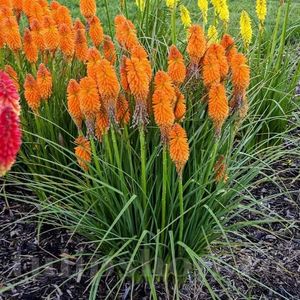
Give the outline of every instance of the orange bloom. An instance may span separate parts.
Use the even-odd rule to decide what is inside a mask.
[[[96,116],[96,115],[100,110],[100,99],[96,83],[93,78],[87,77],[81,78],[80,85],[79,97],[80,103],[80,108],[82,113],[86,119],[86,123],[88,130],[88,134],[93,134],[94,130],[94,124]]]
[[[212,121],[214,125],[216,132],[217,135],[219,136],[221,132],[221,129],[229,114],[228,99],[227,101],[226,92],[224,85],[219,83],[220,84],[214,84],[211,88],[209,92],[208,113],[208,114]]]
[[[204,83],[206,86],[210,86],[215,83],[219,83],[221,80],[225,78],[228,73],[229,68],[226,56],[225,55],[225,48],[220,45],[216,44],[212,44],[208,49],[206,52],[204,59],[203,66],[203,75]]]
[[[126,62],[127,57],[123,55],[121,60],[120,67],[120,79],[121,85],[124,91],[128,93],[130,92],[129,84],[127,79]]]
[[[229,34],[224,34],[223,38],[222,36],[221,44],[224,48],[226,52],[226,55],[228,63],[230,64],[231,62],[232,57],[237,53],[237,51],[234,40]]]
[[[76,80],[72,79],[69,82],[67,89],[67,101],[68,111],[74,122],[79,130],[83,129],[82,128],[83,115],[80,108],[80,101],[79,96],[80,86]]]
[[[73,56],[75,47],[75,40],[74,33],[71,28],[67,25],[66,24],[62,24],[59,26],[59,30],[60,40],[59,45],[62,52],[65,56],[65,57],[70,58]]]
[[[43,51],[47,48],[46,47],[44,36],[43,33],[43,29],[40,22],[37,20],[32,20],[30,23],[31,32],[33,41],[36,46],[37,46],[38,50]]]
[[[128,50],[130,50],[134,47],[140,43],[138,41],[136,29],[133,23],[122,15],[117,15],[115,18],[115,24],[116,38],[119,44],[123,47]]]
[[[32,9],[33,3],[35,2],[31,1],[25,1],[27,0],[23,1],[23,11],[26,15],[28,17],[30,16],[30,12]]]
[[[28,14],[29,20],[36,19],[41,22],[43,21],[44,13],[42,6],[37,2],[33,2],[29,9]]]
[[[46,49],[53,52],[54,51],[58,48],[60,40],[60,38],[58,30],[54,21],[50,16],[45,16],[43,20],[43,34],[46,47]]]
[[[80,0],[80,11],[82,15],[83,16],[87,19],[91,19],[92,17],[96,15],[96,9],[97,9],[95,0]]]
[[[117,100],[116,109],[116,119],[119,124],[128,124],[130,120],[130,115],[129,104],[127,100],[123,94],[120,94]]]
[[[248,87],[250,83],[250,69],[248,65],[247,66],[247,61],[246,57],[242,54],[241,53],[237,53],[237,54],[233,56],[231,63],[232,71],[232,80],[235,91],[243,93]]]
[[[154,116],[156,124],[160,127],[163,141],[167,141],[167,133],[169,128],[171,127],[175,120],[174,109],[176,98],[175,90],[173,86],[172,81],[170,77],[167,73],[162,71],[158,71],[155,76],[155,89],[152,98]]]
[[[184,82],[186,75],[186,68],[184,62],[183,56],[182,55],[175,45],[172,45],[169,50],[168,67],[168,73],[174,83],[178,85]]]
[[[40,64],[39,67],[37,74],[37,80],[36,80],[40,94],[41,98],[46,100],[51,96],[52,90],[52,77],[50,72],[46,67],[44,64]]]
[[[72,18],[69,10],[66,6],[60,5],[52,14],[53,18],[58,26],[62,24],[64,24],[68,26],[68,27],[72,27]]]
[[[218,159],[214,167],[215,174],[215,178],[216,182],[221,183],[221,182],[226,183],[227,179],[228,181],[227,168],[225,161],[224,163],[225,159],[225,158],[222,154]]]
[[[151,81],[152,75],[152,71],[150,62],[148,59],[148,55],[144,47],[139,44],[137,45],[131,49],[131,57],[133,58],[137,58],[140,62],[143,68],[145,73],[147,74],[149,81]]]
[[[16,19],[14,16],[10,17],[9,17],[5,19],[2,25],[4,27],[2,28],[3,32],[4,39],[7,45],[11,50],[16,51],[21,50],[22,46],[21,38],[19,30],[19,27]]]
[[[88,76],[93,78],[96,82],[97,78],[96,74],[97,68],[97,64],[100,60],[102,58],[100,53],[98,49],[94,47],[88,50],[88,57],[87,68],[87,72]]]
[[[90,141],[86,138],[84,136],[80,136],[75,140],[75,144],[77,145],[75,148],[75,155],[80,166],[84,171],[88,171],[88,164],[92,163],[91,162],[91,148]]]
[[[20,90],[19,81],[17,73],[13,68],[13,67],[9,65],[5,65],[4,67],[4,71],[8,74],[13,81],[15,87],[18,92]]]
[[[101,142],[102,140],[103,134],[104,136],[107,132],[109,128],[110,124],[108,115],[104,108],[100,108],[100,112],[98,112],[96,116],[95,129],[95,135],[97,139]]]
[[[24,86],[24,93],[25,99],[29,107],[36,113],[37,113],[41,103],[41,99],[37,83],[35,79],[31,74],[27,74],[25,79]]]
[[[115,63],[117,58],[114,44],[109,36],[105,35],[104,39],[103,50],[104,58],[106,58],[113,66]]]
[[[77,59],[84,62],[87,60],[88,56],[88,46],[86,37],[84,29],[80,29],[76,31],[75,36],[75,55]]]
[[[23,9],[23,0],[12,0],[13,9],[15,10],[17,16],[21,16],[20,15]]]
[[[102,99],[105,110],[108,112],[110,118],[114,118],[114,116],[116,105],[116,101],[120,91],[120,87],[117,76],[115,70],[108,60],[104,58],[99,61],[96,66],[97,82],[98,89]]]
[[[191,61],[193,65],[198,65],[205,52],[207,43],[202,27],[199,25],[192,25],[189,29],[188,43],[187,46],[187,52],[189,55]]]
[[[5,6],[11,9],[13,8],[12,3],[12,1],[10,0],[0,0],[0,6],[3,6],[1,7]]]
[[[31,32],[29,29],[25,29],[24,34],[24,40],[23,50],[27,59],[30,63],[36,63],[38,59],[38,48],[36,44],[34,43]]]
[[[176,97],[176,101],[174,111],[175,118],[178,122],[182,121],[185,117],[186,111],[186,104],[184,95],[181,92],[178,87],[175,87]]]
[[[74,31],[76,31],[80,29],[84,29],[85,31],[85,27],[84,25],[81,21],[81,20],[77,18],[74,23],[73,28]]]
[[[178,124],[174,124],[171,129],[169,134],[170,134],[169,144],[170,156],[176,167],[177,172],[180,177],[182,176],[183,169],[189,157],[189,146],[186,131]]]
[[[50,5],[50,9],[53,11],[57,10],[60,6],[61,6],[59,2],[55,1],[52,1]]]
[[[93,16],[90,22],[90,24],[89,33],[95,47],[99,47],[101,43],[102,43],[104,39],[104,35],[102,25],[98,17],[97,16]]]
[[[5,40],[4,35],[2,31],[0,31],[0,49],[4,47],[5,43]]]

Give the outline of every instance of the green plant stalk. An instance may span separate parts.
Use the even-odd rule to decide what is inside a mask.
[[[105,2],[105,6],[107,18],[109,30],[110,31],[110,35],[113,36],[113,33],[111,23],[110,15],[108,7],[108,3],[107,0],[103,1]]]
[[[106,151],[108,152],[109,160],[110,163],[113,163],[113,158],[111,149],[109,139],[108,134],[105,134],[103,137],[104,142]]]
[[[183,189],[182,176],[180,175],[178,179],[179,197],[180,216],[179,233],[179,241],[182,241],[183,239],[184,221],[184,210],[183,193]]]
[[[146,169],[146,149],[145,134],[144,129],[141,125],[139,131],[140,142],[141,160],[141,186],[143,194],[142,200],[143,198],[143,204],[144,210],[146,213],[147,203],[147,188]]]
[[[98,175],[101,175],[102,174],[99,162],[97,155],[96,147],[95,145],[94,138],[92,137],[90,137],[91,146],[92,150],[92,154],[93,154],[94,161]]]
[[[176,35],[176,3],[172,9],[171,16],[171,30],[172,42],[175,46],[176,44],[177,39]]]
[[[279,27],[281,16],[282,9],[282,5],[280,5],[278,9],[276,20],[276,23],[273,35],[272,43],[269,54],[268,55],[270,61],[272,61],[274,54],[276,45],[276,41]]]
[[[124,183],[124,175],[122,171],[122,165],[120,157],[120,155],[116,138],[115,130],[113,126],[111,127],[111,131],[113,146],[114,152],[117,164],[119,175],[122,183]]]
[[[166,210],[166,201],[167,183],[167,170],[168,172],[167,163],[167,147],[165,144],[163,147],[163,166],[162,191],[162,200],[161,198],[162,204],[162,217],[161,230],[163,230],[165,226]],[[164,240],[164,230],[162,233],[162,243]]]
[[[209,165],[208,166],[208,170],[207,168],[205,177],[204,181],[204,185],[205,183],[206,185],[209,178],[215,162],[215,160],[217,153],[218,148],[220,139],[219,137],[216,137],[216,139],[213,146],[212,153],[210,157]]]

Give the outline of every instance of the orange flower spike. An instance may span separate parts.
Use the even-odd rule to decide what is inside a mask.
[[[174,88],[172,84],[172,81],[170,77],[167,73],[162,71],[158,71],[155,76],[155,89],[152,98],[154,116],[156,124],[160,127],[163,141],[167,140],[165,134],[167,130],[175,121],[174,108],[176,96]]]
[[[109,128],[110,124],[109,118],[107,112],[102,108],[101,107],[100,112],[98,112],[96,116],[95,129],[95,135],[97,139],[101,142],[102,140],[103,134],[104,136],[107,132]]]
[[[5,6],[11,9],[13,8],[12,3],[12,1],[10,0],[0,0],[0,5],[1,7]]]
[[[180,177],[182,177],[182,174],[184,167],[188,160],[189,156],[189,146],[186,131],[178,124],[174,124],[171,129],[169,133],[169,148],[171,160],[173,161],[176,167],[177,172]]]
[[[75,47],[75,40],[74,33],[71,28],[67,25],[65,24],[61,24],[58,29],[59,29],[60,41],[59,46],[61,50],[65,57],[69,59],[70,58],[73,56]]]
[[[140,62],[142,66],[148,77],[149,81],[151,81],[152,77],[152,72],[151,65],[148,59],[148,55],[146,51],[142,46],[138,44],[138,45],[132,48],[131,53],[132,58],[137,58]]]
[[[23,46],[23,50],[28,61],[33,64],[34,63],[36,63],[38,59],[38,48],[36,44],[34,43],[32,35],[30,30],[29,29],[25,29],[24,34]]]
[[[23,0],[12,0],[12,4],[13,8],[18,16],[19,14],[20,16],[21,11],[22,13],[23,7]]]
[[[88,20],[92,18],[92,17],[96,15],[96,9],[97,11],[96,2],[95,0],[80,0],[80,11],[82,15],[83,16]]]
[[[126,59],[128,59],[127,57],[123,55],[121,60],[120,67],[120,79],[121,85],[123,89],[126,93],[130,93],[129,83],[128,82],[127,78],[126,63]]]
[[[172,45],[169,50],[168,65],[168,73],[169,75],[172,79],[175,84],[178,85],[184,82],[186,75],[186,68],[184,62],[183,56],[182,55],[175,45]]]
[[[116,57],[116,52],[114,44],[109,36],[105,35],[104,39],[103,50],[104,58],[105,58],[113,65],[115,64],[117,56]]]
[[[77,145],[75,148],[75,155],[77,159],[79,165],[84,171],[88,171],[88,164],[92,163],[91,162],[91,154],[92,156],[90,141],[86,138],[84,136],[80,136],[75,140],[75,144]]]
[[[122,15],[117,15],[115,18],[115,26],[116,38],[121,47],[126,48],[124,49],[130,50],[134,47],[138,45],[139,43],[137,36],[137,32],[135,27],[133,23]]]
[[[213,43],[208,49],[204,57],[203,64],[203,78],[205,86],[208,87],[215,83],[219,83],[221,80],[221,74],[219,61],[216,54],[215,49]]]
[[[221,134],[221,129],[229,114],[229,110],[228,101],[226,95],[226,91],[224,85],[219,83],[220,84],[214,84],[211,88],[209,92],[208,113],[208,115],[212,121],[214,125],[217,137]]]
[[[88,76],[93,78],[96,82],[97,78],[96,74],[97,70],[97,64],[100,60],[102,58],[100,53],[98,49],[94,47],[88,50],[88,54],[87,71]]]
[[[5,65],[4,67],[4,71],[8,74],[13,81],[14,85],[18,92],[20,90],[19,81],[17,73],[13,68],[13,67],[9,65]]]
[[[28,12],[28,16],[30,20],[35,19],[36,19],[41,22],[43,22],[44,14],[44,12],[42,6],[37,2],[33,2],[33,3],[30,8],[30,11]]]
[[[234,88],[237,92],[241,92],[245,91],[248,87],[250,83],[250,69],[248,65],[247,66],[247,61],[246,57],[242,54],[241,53],[237,53],[237,54],[233,56],[231,63],[232,69],[232,80]]]
[[[181,92],[178,87],[175,87],[176,97],[176,102],[174,112],[175,117],[176,121],[181,122],[185,118],[186,110],[186,104],[184,95]]]
[[[86,35],[84,29],[80,29],[76,31],[75,36],[75,55],[77,59],[84,62],[87,60],[88,56],[88,47]]]
[[[51,16],[45,16],[43,20],[43,34],[46,47],[48,50],[53,52],[58,48],[60,40],[60,38],[58,30],[54,21]]]
[[[74,31],[76,31],[80,29],[81,29],[85,30],[85,26],[84,25],[81,21],[81,20],[77,18],[74,23],[73,28]]]
[[[62,24],[66,24],[67,26],[72,27],[72,18],[69,9],[65,6],[61,5],[55,12],[55,16],[53,17],[55,21],[58,26]]]
[[[229,67],[226,55],[225,54],[225,48],[222,46],[218,44],[215,44],[214,46],[216,55],[218,62],[219,63],[221,80],[226,79],[224,78],[228,75]]]
[[[41,24],[38,20],[32,20],[30,23],[31,32],[33,41],[36,46],[37,46],[38,50],[43,51],[46,49],[45,41]]]
[[[117,98],[119,94],[120,90],[120,86],[118,80],[115,70],[108,60],[104,58],[97,63],[97,67],[96,71],[97,75],[97,83],[98,89],[104,105],[104,107],[108,113],[111,120],[114,116],[116,105]]]
[[[31,74],[27,74],[25,79],[24,86],[24,93],[25,99],[29,107],[37,114],[41,103],[41,99],[37,83],[35,79]]]
[[[9,17],[4,21],[3,26],[4,39],[7,45],[10,49],[14,51],[18,51],[21,50],[22,46],[21,35],[20,37],[19,27],[16,19],[13,15],[12,17]]]
[[[57,10],[61,5],[60,3],[56,1],[52,1],[50,4],[50,9],[53,11]]]
[[[80,85],[79,97],[80,103],[80,109],[82,113],[86,119],[86,123],[88,130],[88,135],[92,135],[94,131],[94,125],[96,116],[100,109],[101,104],[100,103],[100,99],[96,83],[93,78],[87,77],[81,78]]]
[[[95,47],[99,47],[101,43],[102,43],[104,39],[104,35],[102,25],[98,17],[97,16],[93,16],[90,22],[90,24],[89,33]]]
[[[67,89],[67,103],[68,111],[74,122],[79,130],[83,129],[82,128],[83,115],[80,108],[80,100],[79,98],[80,86],[76,80],[72,79],[69,82]]]
[[[47,100],[51,96],[52,90],[52,77],[50,72],[46,67],[44,64],[40,64],[39,67],[37,74],[37,83],[41,98]]]
[[[221,183],[221,182],[226,183],[227,179],[228,181],[227,168],[225,161],[224,163],[225,158],[222,154],[218,159],[214,167],[215,174],[215,178],[216,182]]]
[[[233,38],[228,34],[224,34],[223,38],[222,36],[221,44],[224,48],[228,63],[230,64],[231,62],[232,57],[236,54],[237,54],[237,49]]]
[[[193,65],[198,65],[206,50],[207,43],[202,27],[199,25],[193,25],[189,28],[188,41],[187,48],[187,52],[189,55],[191,61]]]
[[[127,100],[123,94],[120,94],[117,100],[116,109],[116,119],[119,124],[128,124],[130,120],[130,115],[129,104]]]

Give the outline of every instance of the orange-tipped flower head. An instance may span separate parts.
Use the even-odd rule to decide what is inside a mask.
[[[130,51],[132,48],[139,44],[138,40],[137,35],[136,29],[133,23],[122,15],[119,15],[115,17],[115,24],[116,38],[118,42],[121,46],[122,47]]]
[[[221,129],[229,114],[228,99],[227,101],[226,92],[224,85],[219,83],[220,84],[215,84],[210,88],[209,95],[208,110],[208,114],[212,121],[214,125],[217,137],[221,134]]]
[[[233,37],[228,34],[224,34],[223,38],[222,36],[221,44],[224,48],[228,63],[231,64],[232,57],[237,53],[237,49]]]
[[[82,113],[86,119],[86,123],[88,130],[89,134],[93,134],[94,130],[94,124],[97,113],[100,111],[100,99],[96,83],[93,78],[87,77],[85,77],[81,79],[80,84],[80,90],[79,94],[80,104],[80,108]]]
[[[100,53],[98,49],[94,47],[88,50],[88,57],[87,68],[87,72],[88,76],[93,78],[96,82],[97,78],[97,64],[101,59],[102,58]]]
[[[46,49],[53,52],[57,49],[59,45],[60,39],[59,33],[56,25],[53,19],[49,16],[45,16],[43,20],[43,33]]]
[[[2,28],[3,32],[4,40],[9,48],[14,51],[18,51],[21,50],[22,46],[21,35],[20,37],[19,27],[16,19],[13,15],[12,17],[8,17],[2,24]]]
[[[123,94],[120,94],[117,100],[116,109],[116,119],[119,124],[128,124],[130,120],[130,115],[129,104],[127,100]]]
[[[24,95],[27,103],[30,108],[36,113],[37,113],[41,103],[41,98],[36,80],[35,79],[31,74],[27,74],[25,79],[24,86]]]
[[[170,156],[176,167],[177,172],[180,177],[182,176],[183,169],[188,160],[189,156],[189,146],[186,131],[178,124],[174,124],[171,129],[169,135],[169,144]]]
[[[71,28],[67,25],[66,24],[62,24],[59,26],[59,30],[60,40],[59,46],[62,52],[66,58],[70,58],[73,56],[75,47],[75,40],[74,33]]]
[[[84,62],[87,60],[88,56],[88,46],[86,37],[84,29],[80,29],[76,31],[75,36],[75,55],[77,59]]]
[[[74,122],[79,130],[83,129],[82,128],[83,115],[80,108],[80,100],[79,98],[80,86],[76,80],[72,79],[69,82],[67,89],[67,103],[68,111]]]
[[[85,29],[85,26],[84,25],[79,18],[77,18],[74,23],[73,28],[74,31],[76,31],[80,29]]]
[[[103,135],[105,135],[109,129],[110,123],[108,115],[104,108],[102,108],[101,107],[100,112],[98,112],[96,116],[95,131],[95,136],[101,143]]]
[[[126,61],[127,57],[123,55],[121,60],[120,67],[120,79],[121,85],[123,89],[126,93],[130,93],[129,82],[128,84],[127,76],[126,65]]]
[[[237,53],[237,54],[233,56],[231,63],[232,69],[232,81],[235,89],[242,92],[246,90],[248,87],[250,83],[250,69],[248,65],[247,66],[247,61],[246,57],[242,54],[241,53]]]
[[[171,78],[176,85],[178,85],[184,82],[186,74],[186,68],[184,62],[184,60],[182,55],[175,45],[171,45],[169,52],[168,65],[168,73]]]
[[[103,50],[104,58],[105,58],[113,65],[115,64],[117,56],[116,57],[116,52],[114,44],[109,36],[105,35],[104,39]]]
[[[207,43],[202,27],[199,25],[192,25],[189,29],[188,43],[187,48],[187,52],[189,55],[191,61],[193,65],[198,65],[205,52]]]
[[[30,63],[36,63],[38,59],[38,48],[34,41],[32,37],[31,31],[29,29],[25,29],[24,33],[23,48],[25,55],[27,59]]]
[[[77,145],[75,148],[75,155],[77,159],[79,165],[84,171],[88,171],[88,164],[92,163],[91,162],[91,148],[90,141],[86,138],[84,136],[80,136],[75,140],[75,144]]]
[[[40,94],[41,98],[46,100],[51,96],[52,90],[52,77],[50,72],[46,67],[44,64],[40,64],[39,67],[37,74],[37,80],[36,80]]]
[[[114,119],[115,117],[116,102],[119,94],[120,88],[116,72],[114,68],[109,61],[104,58],[97,63],[97,84],[100,95],[103,102],[104,107],[108,114],[110,119]]]
[[[55,21],[58,26],[62,24],[64,24],[68,26],[68,27],[72,27],[72,18],[69,9],[65,6],[61,5],[55,12],[54,16],[53,17]]]
[[[13,83],[17,91],[19,92],[20,89],[18,76],[17,72],[13,69],[13,67],[9,65],[5,65],[4,68],[4,70],[9,76],[13,81]]]
[[[174,111],[174,113],[176,121],[180,122],[181,121],[185,118],[186,110],[186,104],[184,95],[181,92],[178,87],[175,87],[176,97],[176,101]]]
[[[102,43],[104,39],[104,35],[102,25],[98,17],[97,16],[93,16],[90,22],[90,24],[89,33],[95,47],[99,47],[101,43]]]
[[[92,17],[96,15],[96,9],[97,9],[96,5],[96,1],[94,0],[80,0],[80,11],[82,15],[83,16],[87,19],[91,19]]]
[[[38,50],[43,51],[46,49],[45,38],[44,40],[43,29],[41,24],[42,23],[37,20],[32,20],[30,23],[31,33],[34,44],[37,46]]]

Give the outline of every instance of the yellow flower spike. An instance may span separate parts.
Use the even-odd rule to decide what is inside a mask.
[[[205,24],[207,23],[208,9],[208,1],[206,0],[198,0],[198,6],[202,14],[203,19],[203,23]]]
[[[218,43],[218,33],[217,29],[214,25],[210,25],[208,29],[208,34],[207,32],[208,40],[209,44]]]
[[[181,19],[184,26],[186,28],[190,27],[192,22],[191,21],[190,13],[188,9],[183,5],[180,5]]]
[[[250,17],[246,11],[244,9],[241,14],[240,21],[240,29],[241,35],[246,49],[247,48],[248,48],[251,42],[252,38],[252,32],[251,21]]]
[[[266,0],[256,0],[256,10],[257,16],[260,22],[261,28],[263,25],[266,17],[267,11],[267,4]]]
[[[145,8],[145,0],[136,0],[136,4],[140,11],[143,12]]]
[[[166,0],[166,3],[167,7],[173,9],[177,4],[178,0]]]
[[[215,11],[215,13],[219,16],[220,20],[227,24],[229,21],[229,9],[227,4],[227,0],[211,0],[212,3],[214,7]]]

